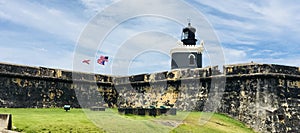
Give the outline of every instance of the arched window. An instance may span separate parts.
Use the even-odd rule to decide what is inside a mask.
[[[195,56],[192,54],[190,54],[188,58],[189,58],[189,65],[195,65]]]

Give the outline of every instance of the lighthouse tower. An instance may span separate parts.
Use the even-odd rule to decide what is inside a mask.
[[[193,27],[192,27],[190,22],[189,22],[187,27],[183,28],[182,33],[181,42],[179,42],[178,46],[170,50],[172,60],[171,65],[171,69],[191,68],[201,68],[202,66],[202,60],[203,42],[202,40],[200,45],[196,45],[197,40],[195,37],[196,29]]]

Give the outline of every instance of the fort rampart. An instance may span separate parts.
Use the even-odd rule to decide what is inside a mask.
[[[171,107],[180,110],[214,111],[227,114],[245,123],[260,132],[298,132],[300,125],[300,71],[298,67],[294,67],[278,65],[249,63],[250,64],[225,65],[222,74],[217,67],[213,67],[190,69],[181,69],[157,73],[128,76],[121,77],[97,74],[75,72],[41,67],[33,67],[16,65],[1,63],[0,68],[0,107],[23,107],[21,108],[61,107],[65,104],[69,104],[73,107],[81,107],[88,108],[94,106],[121,107],[146,108],[150,106],[159,107]]]

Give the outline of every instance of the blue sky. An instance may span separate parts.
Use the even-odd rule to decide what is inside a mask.
[[[77,0],[72,1],[50,0],[31,0],[25,1],[9,0],[0,0],[0,62],[10,63],[34,66],[40,66],[73,70],[74,64],[82,66],[80,59],[74,59],[74,54],[78,54],[75,49],[81,48],[83,44],[78,43],[84,31],[97,15],[109,18],[116,19],[120,18],[118,12],[124,15],[128,12],[141,12],[134,8],[135,4],[140,7],[149,8],[149,3],[141,1],[137,2],[130,0],[124,1],[129,4],[115,8],[115,15],[107,14],[103,14],[104,11],[120,1],[114,0],[97,1],[97,0]],[[228,1],[194,0],[181,1],[192,7],[188,10],[194,10],[201,13],[213,30],[223,50],[225,62],[226,64],[245,63],[252,61],[259,63],[269,63],[296,66],[300,66],[300,47],[299,43],[300,39],[300,2],[295,0],[287,1],[271,0],[246,0],[242,1],[230,0]],[[176,41],[180,39],[181,31],[185,24],[177,23],[171,18],[145,15],[132,18],[125,21],[119,24],[111,31],[98,47],[92,47],[82,48],[86,52],[91,51],[91,53],[83,53],[82,59],[91,59],[93,65],[84,69],[80,69],[80,71],[108,74],[118,74],[122,75],[164,71],[170,69],[170,58],[167,51],[176,46]],[[193,26],[201,23],[195,19],[195,16],[183,15],[188,13],[185,8],[181,8],[173,2],[156,1],[156,4],[162,7],[166,10],[176,8],[172,13],[179,15],[184,19],[191,17]],[[106,55],[110,57],[109,62],[104,66],[96,64],[96,59],[101,55]],[[203,32],[199,35],[198,40],[208,40]],[[210,65],[207,56],[205,55],[204,66]],[[97,36],[100,31],[92,31],[93,35]],[[204,30],[200,27],[196,27],[198,33]],[[213,46],[206,42],[205,47]],[[158,10],[162,8],[156,7],[151,7]],[[133,56],[123,56],[129,53]],[[124,66],[124,70],[119,71],[122,66]]]

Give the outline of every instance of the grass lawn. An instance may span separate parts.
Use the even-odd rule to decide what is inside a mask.
[[[15,126],[17,131],[31,133],[52,132],[50,133],[63,132],[61,133],[70,132],[134,132],[181,132],[201,132],[210,133],[208,132],[216,133],[220,132],[237,133],[235,132],[244,133],[252,133],[253,131],[240,122],[220,114],[213,114],[197,112],[177,112],[177,116],[170,116],[172,115],[153,117],[147,116],[119,115],[116,109],[108,109],[105,111],[91,111],[87,109],[84,110],[80,109],[71,109],[70,111],[66,112],[61,108],[34,109],[14,108],[0,108],[0,113],[12,113],[13,126]],[[213,116],[204,124],[200,124],[198,119],[206,117]]]

